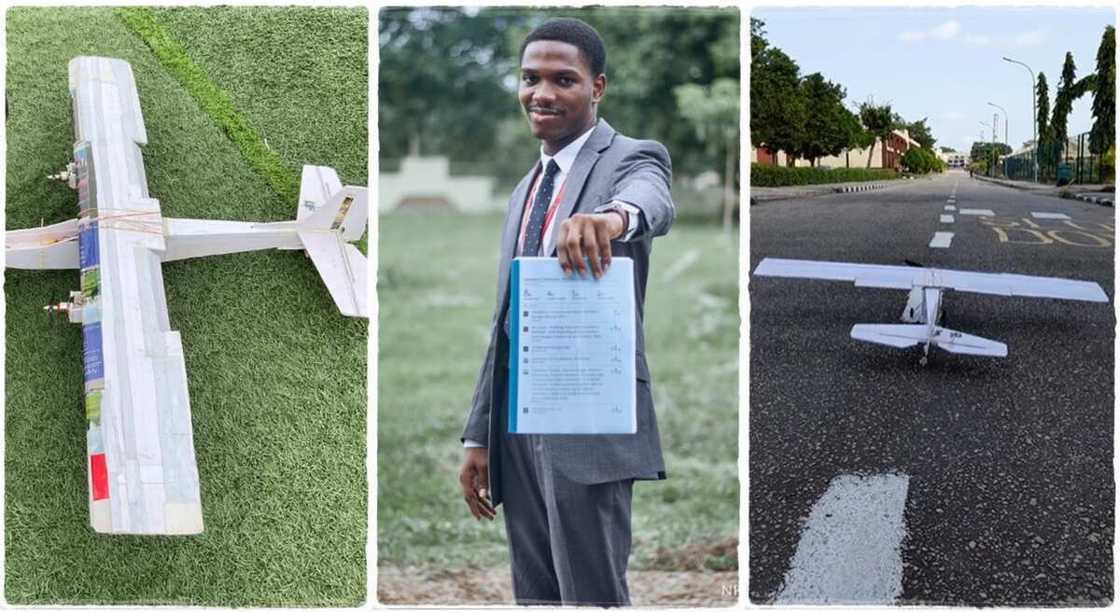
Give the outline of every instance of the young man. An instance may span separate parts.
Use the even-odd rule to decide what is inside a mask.
[[[676,213],[670,195],[671,167],[668,153],[660,143],[626,138],[596,116],[607,85],[605,48],[599,34],[583,21],[557,18],[533,30],[522,43],[519,97],[533,135],[542,141],[540,159],[520,182],[510,200],[501,244],[496,309],[492,319],[490,339],[463,435],[466,456],[459,476],[465,500],[475,518],[494,519],[496,506],[502,502],[511,556],[514,593],[518,603],[629,604],[625,574],[630,550],[631,491],[634,479],[665,479],[665,474],[644,352],[643,307],[652,238],[667,233]],[[509,435],[506,421],[509,341],[507,323],[509,270],[513,256],[556,256],[565,273],[601,275],[614,255],[633,258],[636,317],[637,434],[625,435]]]

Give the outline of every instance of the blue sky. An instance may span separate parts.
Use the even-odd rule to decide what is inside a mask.
[[[877,103],[890,102],[894,111],[910,122],[926,117],[939,146],[950,146],[966,152],[984,129],[984,140],[991,139],[991,129],[980,126],[980,120],[991,125],[994,112],[999,114],[999,141],[1004,141],[1004,113],[986,103],[991,102],[1005,108],[1010,119],[1008,143],[1016,149],[1032,137],[1031,82],[1026,68],[1000,60],[1005,55],[1047,75],[1052,106],[1066,51],[1072,52],[1079,79],[1095,70],[1097,49],[1105,26],[1116,22],[1112,8],[1000,7],[890,8],[883,7],[819,8],[774,8],[753,9],[751,16],[765,21],[766,39],[800,64],[802,75],[820,71],[826,79],[846,86],[847,101],[860,102],[872,96]],[[1092,124],[1091,93],[1075,102],[1069,123],[1070,135],[1090,130]]]

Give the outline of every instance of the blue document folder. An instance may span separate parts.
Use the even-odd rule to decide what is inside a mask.
[[[628,258],[613,258],[610,267],[598,281],[589,274],[584,278],[575,273],[565,278],[556,258],[514,258],[511,269],[510,329],[509,432],[543,434],[636,434],[636,334],[633,273],[633,262]]]

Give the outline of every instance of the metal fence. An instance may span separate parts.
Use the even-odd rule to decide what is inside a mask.
[[[1100,184],[1106,182],[1102,172],[1101,156],[1091,152],[1089,146],[1089,133],[1085,132],[1069,139],[1066,143],[1053,143],[1015,155],[1004,157],[1000,166],[1003,175],[1014,180],[1033,180],[1036,151],[1038,164],[1038,179],[1040,183],[1058,183],[1059,175],[1070,183],[1085,184]],[[1109,176],[1107,181],[1112,182],[1113,178]]]

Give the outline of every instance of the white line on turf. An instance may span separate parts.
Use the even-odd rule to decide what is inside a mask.
[[[949,248],[954,234],[953,232],[935,232],[934,236],[929,244],[929,248]]]
[[[888,604],[896,600],[902,589],[901,545],[906,533],[904,515],[909,475],[888,473],[872,475],[843,474],[834,478],[824,494],[813,507],[803,530],[789,570],[774,603],[779,604]]]

